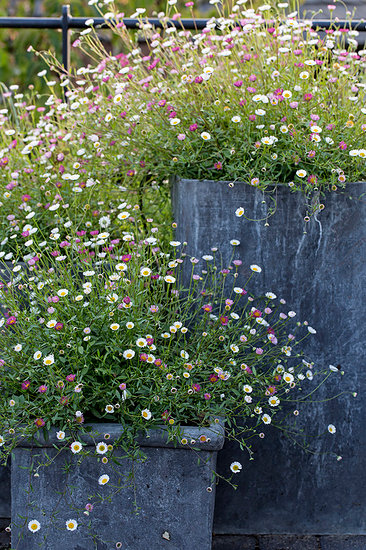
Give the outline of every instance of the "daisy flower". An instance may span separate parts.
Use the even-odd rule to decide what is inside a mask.
[[[101,455],[105,454],[108,450],[107,445],[103,442],[99,442],[96,446],[96,450],[97,454],[101,454]]]
[[[230,470],[234,473],[240,473],[241,469],[242,471],[242,467],[241,463],[237,462],[233,462],[230,466]]]
[[[68,531],[75,531],[77,529],[78,525],[77,521],[73,519],[70,519],[66,521],[66,527]]]
[[[104,485],[108,483],[110,478],[109,477],[107,474],[102,474],[98,479],[99,486],[100,485]]]
[[[130,360],[131,359],[135,356],[135,352],[131,349],[128,349],[123,352],[123,357]]]
[[[54,356],[55,355],[51,354],[47,356],[43,359],[43,364],[47,366],[54,364]]]
[[[141,414],[142,416],[145,420],[149,420],[151,418],[152,414],[150,410],[149,409],[146,409],[142,410]]]
[[[28,523],[28,529],[33,533],[34,533],[40,530],[41,526],[40,522],[37,520],[30,520]]]
[[[73,454],[75,454],[79,453],[82,449],[82,444],[78,441],[74,441],[70,446],[70,448]]]

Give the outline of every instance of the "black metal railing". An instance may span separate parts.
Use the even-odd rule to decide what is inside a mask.
[[[67,72],[70,65],[70,29],[81,29],[86,28],[86,21],[91,18],[81,17],[72,17],[69,5],[63,5],[61,17],[0,17],[0,28],[37,29],[57,29],[62,31],[62,64]],[[347,21],[343,21],[317,20],[312,21],[312,29],[320,28],[325,30],[335,25],[340,28],[354,29],[362,32],[366,32],[366,22],[357,20],[351,22]],[[184,28],[192,30],[196,29],[200,30],[206,26],[208,19],[183,19],[179,21],[169,20],[168,25],[173,25],[179,28]],[[140,20],[131,18],[124,18],[123,21],[127,28],[132,29],[138,28]],[[95,26],[106,27],[107,25],[106,20],[100,17],[92,17]],[[162,27],[162,23],[159,19],[149,18],[149,22],[157,28]]]

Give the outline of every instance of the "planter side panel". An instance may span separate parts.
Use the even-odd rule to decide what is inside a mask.
[[[172,184],[174,219],[177,223],[176,240],[188,242],[187,253],[199,258],[216,245],[223,253],[224,261],[228,263],[232,252],[230,239],[238,239],[241,243],[235,251],[234,258],[243,260],[237,285],[244,284],[250,273],[249,264],[259,264],[263,270],[261,274],[254,274],[248,289],[255,294],[272,291],[287,301],[282,311],[296,310],[298,320],[306,320],[317,330],[317,334],[306,340],[306,351],[319,368],[340,364],[345,373],[334,376],[315,398],[320,400],[343,391],[358,392],[356,400],[350,394],[330,403],[316,403],[302,408],[298,419],[311,434],[325,433],[324,438],[314,439],[314,449],[320,453],[330,451],[343,457],[339,462],[330,455],[311,455],[294,446],[271,426],[263,426],[266,437],[253,445],[255,461],[245,461],[239,489],[233,493],[230,487],[220,484],[217,491],[214,533],[366,534],[366,495],[362,482],[366,468],[366,432],[363,424],[366,414],[364,333],[366,325],[366,198],[366,183],[350,184],[344,193],[331,194],[325,198],[326,208],[304,227],[305,204],[303,198],[284,187],[277,192],[277,212],[269,220],[269,227],[265,227],[264,221],[249,221],[235,216],[235,209],[243,207],[248,218],[263,219],[272,200],[253,188],[238,182],[232,190],[226,183],[185,180],[177,180]],[[227,474],[231,460],[240,459],[240,450],[229,443],[219,455],[218,470]],[[330,422],[338,428],[334,437],[326,431]]]
[[[76,457],[70,457],[70,451],[61,454],[55,458],[54,464],[39,470],[39,477],[30,477],[28,468],[47,455],[55,457],[55,449],[37,450],[26,448],[16,448],[12,465],[12,548],[19,550],[37,550],[40,546],[49,550],[92,550],[110,550],[120,540],[123,550],[159,550],[166,547],[172,550],[191,550],[196,547],[202,550],[211,550],[211,540],[215,493],[210,472],[215,469],[217,453],[204,451],[197,453],[188,450],[156,448],[144,448],[147,458],[145,462],[132,464],[125,459],[119,460],[121,465],[110,463],[104,465],[95,457],[85,458],[79,466]],[[115,493],[111,501],[97,504],[88,517],[83,513],[89,496],[97,493],[107,497]],[[37,519],[41,524],[41,529],[36,533],[30,533],[26,527],[30,519]],[[79,525],[75,532],[66,531],[65,521],[71,518],[77,520]],[[103,486],[98,486],[98,477],[103,474],[109,474],[110,482]],[[135,481],[135,491],[127,477],[133,467]],[[67,477],[64,471],[65,459],[73,464]],[[74,489],[61,498],[58,492],[65,490],[66,484]],[[134,510],[134,499],[140,509],[137,514]],[[213,485],[213,492],[208,492],[207,487]],[[169,540],[161,536],[167,531]],[[29,491],[29,479],[32,483],[32,491]],[[125,487],[120,491],[115,491],[120,485]],[[47,540],[42,539],[47,533]],[[94,546],[92,534],[96,541]],[[198,465],[198,457],[202,458]]]

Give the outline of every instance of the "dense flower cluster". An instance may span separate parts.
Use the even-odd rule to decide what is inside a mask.
[[[121,37],[126,53],[122,59],[118,56],[107,56],[102,51],[99,66],[83,68],[83,82],[73,85],[69,96],[76,119],[85,128],[92,111],[93,126],[97,118],[100,147],[109,159],[108,141],[113,140],[120,149],[127,176],[139,177],[147,171],[167,177],[175,175],[200,179],[239,181],[262,188],[272,185],[284,184],[307,193],[341,188],[348,182],[365,180],[366,171],[366,126],[365,81],[366,51],[357,49],[357,30],[338,29],[336,23],[325,33],[312,29],[311,20],[299,21],[296,11],[289,14],[286,3],[279,7],[264,5],[255,10],[238,1],[229,14],[224,6],[218,9],[218,16],[209,20],[203,31],[189,31],[184,28],[175,4],[167,14],[158,14],[164,31],[152,27],[144,18],[143,10],[134,15],[140,19],[140,27],[147,43],[143,52],[133,41],[115,13],[115,21],[108,19],[111,29]],[[80,48],[98,50],[98,42],[90,28],[89,34],[80,37]],[[168,15],[173,16],[177,26],[168,24]]]
[[[167,202],[167,179],[172,176],[244,182],[252,186],[273,190],[273,185],[284,184],[308,194],[341,188],[348,182],[365,180],[366,174],[365,50],[357,49],[357,31],[337,28],[336,23],[324,36],[311,28],[311,21],[300,21],[295,12],[289,14],[286,7],[261,6],[258,10],[249,9],[239,1],[230,14],[219,10],[217,18],[211,18],[203,30],[195,32],[184,29],[175,5],[170,6],[167,14],[158,14],[164,30],[154,28],[144,18],[144,9],[134,14],[140,21],[140,33],[146,41],[144,52],[124,26],[119,13],[111,11],[104,15],[111,29],[119,37],[124,54],[109,55],[102,49],[91,22],[75,44],[84,51],[92,50],[99,63],[79,68],[67,78],[62,69],[58,80],[45,70],[38,74],[48,83],[50,94],[43,99],[20,93],[15,84],[3,95],[4,105],[0,112],[0,181],[2,189],[0,199],[0,258],[11,259],[21,253],[30,261],[28,250],[37,231],[39,243],[66,239],[70,226],[78,227],[81,220],[88,228],[108,229],[116,217],[104,208],[121,190],[134,189],[140,193],[139,205],[160,212],[157,195]],[[325,206],[318,196],[311,204],[309,214]],[[168,24],[168,15],[174,18],[177,27]],[[51,57],[52,70],[57,70],[57,60]],[[155,200],[146,200],[148,190]]]
[[[205,425],[213,418],[231,418],[238,414],[257,419],[247,426],[250,434],[263,429],[263,424],[277,423],[277,414],[290,389],[297,388],[314,377],[313,364],[304,358],[297,345],[305,336],[316,332],[305,322],[292,323],[297,313],[287,310],[285,301],[268,292],[256,299],[248,294],[247,283],[239,286],[240,276],[262,272],[255,263],[245,270],[240,260],[233,257],[229,266],[221,268],[216,251],[204,256],[201,262],[184,254],[184,244],[172,240],[168,249],[163,250],[157,229],[151,219],[149,236],[142,236],[142,219],[137,207],[123,205],[129,215],[129,230],[122,232],[119,243],[112,242],[107,231],[86,239],[93,241],[96,256],[91,259],[84,240],[85,254],[74,257],[71,248],[82,245],[76,236],[70,238],[70,248],[61,248],[59,243],[45,253],[34,249],[40,260],[31,268],[15,262],[0,284],[2,302],[8,314],[1,321],[2,350],[1,354],[3,398],[0,413],[3,446],[10,448],[24,435],[31,435],[40,428],[57,426],[59,440],[69,441],[72,454],[82,452],[82,442],[70,439],[70,430],[82,429],[85,422],[98,418],[120,422],[133,432],[163,423],[169,427],[172,436],[179,437],[179,426],[187,424]],[[191,272],[190,288],[185,288],[180,282],[180,269],[187,263]],[[105,444],[98,442],[96,454],[104,455],[108,450]]]

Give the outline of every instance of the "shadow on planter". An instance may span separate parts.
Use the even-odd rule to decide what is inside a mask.
[[[211,550],[211,541],[215,494],[215,485],[211,475],[216,468],[217,451],[223,447],[224,433],[221,425],[213,425],[207,428],[188,427],[183,430],[188,441],[195,440],[194,451],[182,445],[174,446],[173,442],[167,442],[166,430],[148,430],[148,436],[137,438],[146,457],[146,461],[133,463],[127,458],[118,458],[119,465],[110,462],[103,464],[95,455],[78,462],[78,455],[72,455],[68,448],[60,453],[52,445],[57,442],[55,431],[51,432],[49,441],[40,440],[38,448],[25,442],[15,449],[12,464],[12,548],[18,550],[32,550],[41,547],[50,550],[72,550],[109,549],[121,541],[123,550],[159,550],[166,546],[172,550]],[[113,443],[122,433],[122,427],[117,424],[92,424],[93,429],[100,435],[83,436],[83,441],[88,450],[95,450],[95,442],[101,441],[105,433],[111,435],[106,443]],[[95,505],[89,516],[84,515],[88,497],[98,493],[107,500]],[[38,478],[29,472],[41,461],[46,461],[46,455],[53,458],[52,465],[40,468]],[[35,519],[41,523],[41,530],[32,534],[27,527],[28,522]],[[66,529],[66,521],[71,518],[78,522],[77,530],[71,532]],[[99,487],[97,478],[106,473],[110,479],[106,485]],[[210,438],[209,442],[199,443],[200,435]],[[65,471],[65,463],[71,465],[68,475]],[[132,471],[135,483],[127,479]],[[136,513],[134,504],[135,500],[140,510]],[[29,491],[29,481],[33,487]]]
[[[325,210],[313,216],[309,223],[304,224],[305,202],[303,196],[279,185],[276,192],[277,211],[269,220],[269,227],[262,221],[249,221],[244,217],[265,220],[271,199],[258,190],[244,183],[237,183],[231,189],[226,182],[176,179],[172,185],[173,215],[177,226],[175,238],[181,242],[188,241],[186,252],[198,258],[211,253],[211,247],[219,247],[225,262],[229,262],[232,252],[231,239],[239,239],[240,245],[235,248],[234,258],[244,261],[239,270],[238,286],[250,276],[249,264],[259,264],[263,272],[252,277],[248,290],[256,295],[271,291],[287,301],[282,311],[296,310],[298,320],[309,322],[317,331],[317,335],[307,340],[304,347],[318,368],[340,364],[346,375],[335,376],[313,399],[320,401],[343,391],[358,392],[356,400],[349,394],[329,403],[314,403],[301,408],[298,420],[309,434],[325,433],[323,438],[314,438],[313,445],[318,454],[311,455],[296,447],[273,428],[263,426],[266,438],[253,443],[254,461],[243,462],[243,469],[238,490],[234,492],[223,484],[218,485],[214,527],[215,533],[248,534],[254,533],[337,534],[366,534],[366,494],[361,483],[366,467],[366,433],[363,420],[366,416],[364,335],[366,324],[366,183],[351,183],[342,191],[324,195]],[[240,459],[240,450],[230,442],[219,456],[218,473],[227,473],[231,460]],[[329,423],[336,425],[337,433],[333,436],[326,431]],[[234,213],[239,206],[245,208],[245,216],[238,218]],[[342,460],[336,461],[336,455],[343,456]],[[335,457],[323,453],[333,451]]]

